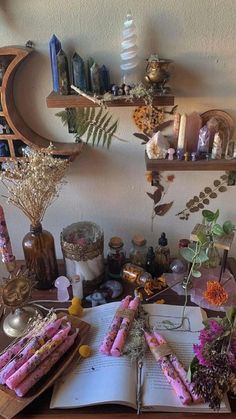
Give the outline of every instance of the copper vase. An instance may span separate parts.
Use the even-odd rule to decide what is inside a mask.
[[[30,232],[25,235],[22,242],[26,265],[35,275],[36,283],[36,288],[41,289],[47,289],[51,288],[54,284],[55,279],[58,277],[58,269],[55,251],[54,240],[52,235],[47,231],[42,229],[42,225],[38,224],[37,226],[30,226]]]

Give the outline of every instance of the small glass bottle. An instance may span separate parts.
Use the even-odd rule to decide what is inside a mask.
[[[152,279],[152,275],[144,270],[142,267],[134,265],[135,264],[130,263],[126,263],[123,267],[122,272],[122,279],[129,282],[133,283],[137,285],[143,285],[148,281]]]
[[[163,274],[164,272],[168,272],[170,264],[170,250],[168,246],[168,242],[165,234],[164,231],[158,241],[158,245],[156,249],[155,250],[155,256],[156,274],[159,276]]]
[[[155,255],[154,250],[152,246],[151,245],[148,249],[148,251],[146,257],[146,265],[145,267],[147,272],[151,274],[154,278],[155,274]]]
[[[202,264],[203,267],[208,269],[212,268],[216,268],[220,263],[220,255],[218,250],[215,246],[213,241],[212,240],[209,244],[207,249],[206,250],[206,254],[208,258],[208,260]]]
[[[114,279],[120,279],[121,275],[121,270],[126,261],[123,240],[119,237],[115,236],[110,239],[109,244],[109,251],[107,256],[108,270],[108,276]]]
[[[132,241],[132,247],[131,247],[129,256],[130,258],[130,262],[138,266],[145,268],[147,251],[146,243],[146,239],[141,235],[138,234],[133,236]]]

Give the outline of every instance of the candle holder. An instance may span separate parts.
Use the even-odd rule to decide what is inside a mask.
[[[34,308],[35,307],[25,305],[30,297],[32,288],[34,284],[34,281],[31,274],[26,270],[19,269],[15,274],[13,269],[13,265],[11,265],[6,268],[12,270],[8,279],[3,282],[1,289],[1,299],[4,307],[10,308],[11,312],[5,317],[3,324],[3,329],[6,334],[11,337],[18,337],[22,336],[29,325],[38,318],[41,314],[38,309]]]

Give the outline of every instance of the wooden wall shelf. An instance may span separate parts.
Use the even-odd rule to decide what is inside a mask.
[[[236,159],[229,160],[225,159],[213,160],[203,160],[191,161],[175,160],[171,161],[167,159],[149,159],[146,153],[145,154],[146,169],[153,172],[166,171],[228,171],[233,172],[231,171],[236,171]]]
[[[22,157],[20,150],[25,145],[37,149],[47,148],[50,144],[51,141],[56,149],[53,152],[54,155],[67,156],[72,159],[81,152],[82,147],[82,143],[59,143],[53,142],[48,139],[41,136],[31,129],[23,119],[18,111],[15,104],[14,95],[14,80],[18,69],[21,64],[33,51],[33,49],[24,47],[9,46],[0,48],[0,66],[3,71],[3,75],[0,78],[1,105],[2,109],[0,113],[0,123],[7,124],[11,131],[11,134],[4,133],[0,135],[0,141],[4,140],[9,150],[9,157],[1,157],[0,161],[4,161],[8,158],[14,159],[18,159]]]
[[[46,98],[47,108],[63,108],[86,107],[96,107],[99,106],[86,98],[77,94],[65,95],[61,95],[54,92],[51,92],[49,96]],[[107,103],[107,107],[135,107],[142,106],[146,103],[141,99],[137,99],[132,102],[128,102],[125,100],[121,99],[119,100],[115,100]],[[174,106],[174,95],[160,95],[155,98],[153,102],[154,106]]]

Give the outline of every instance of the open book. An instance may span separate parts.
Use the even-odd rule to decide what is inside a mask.
[[[136,408],[137,379],[137,367],[135,363],[131,363],[130,359],[124,356],[117,358],[99,353],[99,347],[120,303],[112,303],[85,310],[84,320],[92,325],[90,331],[87,342],[91,347],[94,355],[89,358],[80,360],[73,370],[61,378],[54,388],[50,408],[72,408],[100,404],[121,404]],[[202,322],[204,313],[199,307],[186,307],[186,319],[182,327],[176,330],[167,330],[163,324],[164,319],[170,321],[177,325],[181,322],[182,306],[148,304],[143,306],[149,317],[150,326],[155,326],[171,346],[179,359],[187,368],[193,356],[193,343],[197,343],[199,331],[203,327]],[[193,404],[189,406],[183,406],[166,380],[159,366],[153,357],[149,349],[147,348],[142,375],[142,409],[153,411],[176,411],[211,412],[207,404]],[[227,402],[222,404],[220,412],[231,412]]]

